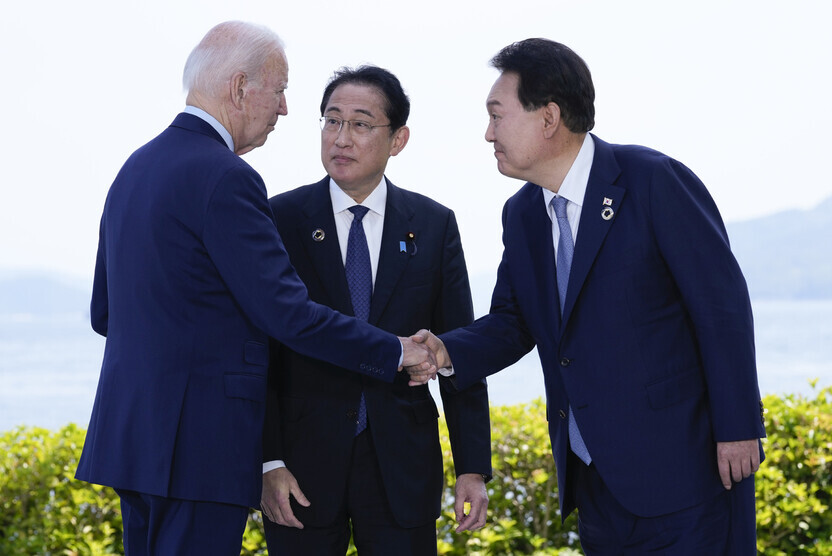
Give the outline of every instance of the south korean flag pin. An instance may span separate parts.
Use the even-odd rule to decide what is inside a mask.
[[[605,197],[604,198],[602,203],[603,207],[601,213],[602,218],[607,221],[611,220],[614,216],[614,211],[612,208],[613,200],[609,198]]]

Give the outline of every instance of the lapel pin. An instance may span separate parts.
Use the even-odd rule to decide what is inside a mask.
[[[604,196],[603,203],[601,203],[605,206],[612,206],[613,202],[613,200],[609,198],[605,197]]]
[[[406,241],[400,241],[400,252],[406,252],[412,256],[417,253],[417,247],[415,243],[415,232],[409,231],[406,235]]]
[[[325,233],[322,229],[318,228],[319,229],[315,229],[312,233],[312,239],[317,242],[319,242],[323,241],[325,237]]]
[[[612,219],[614,215],[614,212],[612,208],[608,206],[605,206],[601,212],[601,215],[604,220],[608,221]]]

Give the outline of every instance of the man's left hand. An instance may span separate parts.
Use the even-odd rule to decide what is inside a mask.
[[[475,473],[467,473],[458,476],[455,488],[455,502],[454,507],[456,519],[459,524],[455,532],[478,530],[485,525],[487,517],[488,495],[482,475]],[[470,504],[470,509],[467,515],[464,511],[466,502]]]
[[[719,472],[722,483],[726,490],[730,490],[733,482],[739,482],[753,474],[759,469],[760,463],[759,442],[757,438],[749,440],[717,443],[717,460]]]

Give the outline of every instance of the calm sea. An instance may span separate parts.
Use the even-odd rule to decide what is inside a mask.
[[[86,427],[93,402],[105,340],[92,332],[84,314],[68,314],[44,318],[0,315],[0,432],[22,424],[56,429],[72,421]],[[832,385],[832,300],[818,301],[761,301],[754,303],[759,380],[762,394],[799,393],[811,397],[810,379],[819,378],[818,388]],[[532,353],[517,364],[488,379],[491,403],[501,405],[529,401],[543,394],[543,383],[536,354]]]

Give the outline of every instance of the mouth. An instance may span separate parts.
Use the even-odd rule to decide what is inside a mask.
[[[336,155],[331,157],[331,159],[334,163],[339,164],[347,164],[355,161],[354,159],[346,156],[340,155]]]

